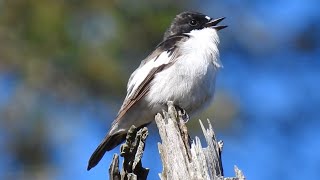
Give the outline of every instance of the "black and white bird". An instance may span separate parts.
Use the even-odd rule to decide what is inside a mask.
[[[113,122],[111,128],[106,136],[91,156],[87,169],[89,170],[98,164],[102,157],[107,151],[111,150],[124,141],[128,130],[133,125],[139,127],[143,127],[151,123],[157,113],[166,108],[167,101],[173,101],[175,106],[183,109],[191,115],[195,112],[202,109],[212,101],[215,87],[215,80],[218,69],[223,66],[219,59],[219,50],[218,52],[219,36],[216,32],[228,26],[218,25],[224,18],[213,19],[206,15],[196,12],[182,12],[176,16],[164,35],[163,40],[148,57],[142,61],[140,65],[131,75],[127,85],[127,94],[117,116]]]

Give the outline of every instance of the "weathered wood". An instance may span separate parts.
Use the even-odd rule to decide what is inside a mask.
[[[148,131],[146,127],[142,128],[138,132],[136,127],[132,126],[129,130],[127,135],[126,137],[126,141],[125,143],[121,145],[120,151],[120,155],[124,158],[123,164],[121,172],[119,170],[119,157],[116,153],[114,156],[111,164],[109,170],[109,179],[114,180],[146,180],[148,175],[149,169],[145,168],[142,167],[142,165],[141,161],[145,146],[145,142],[148,135]]]
[[[222,148],[223,144],[222,141],[217,141],[210,121],[208,120],[209,129],[205,129],[203,124],[200,120],[200,124],[206,140],[207,144],[206,148],[203,149],[199,138],[195,136],[195,140],[191,143],[191,149],[187,139],[186,141],[187,133],[187,128],[185,125],[184,119],[181,112],[177,112],[172,102],[168,102],[168,112],[163,111],[163,115],[157,113],[155,120],[158,128],[162,143],[158,143],[158,146],[163,166],[163,170],[161,174],[159,174],[161,180],[179,179],[202,180],[244,180],[245,178],[240,170],[235,167],[236,177],[232,178],[224,178],[221,157]]]
[[[121,178],[119,170],[119,158],[118,154],[114,154],[112,162],[109,168],[109,179],[112,180],[120,180]]]
[[[185,123],[189,118],[187,114],[182,110],[177,111],[172,102],[168,102],[168,112],[164,111],[162,116],[160,113],[156,115],[155,120],[158,128],[162,143],[158,143],[158,147],[163,165],[163,171],[159,174],[160,180],[177,180],[181,179],[186,180],[245,180],[243,173],[235,166],[236,177],[224,177],[221,156],[223,145],[223,141],[217,141],[210,121],[208,119],[208,129],[205,128],[201,120],[199,120],[207,145],[208,146],[203,149],[199,138],[197,137],[191,142]],[[121,147],[121,156],[124,158],[123,167],[120,173],[119,168],[119,156],[115,154],[109,170],[110,180],[146,180],[149,170],[142,167],[141,160],[145,145],[145,141],[148,135],[148,131],[146,127],[142,128],[137,133],[137,128],[132,126],[128,132],[125,143]]]

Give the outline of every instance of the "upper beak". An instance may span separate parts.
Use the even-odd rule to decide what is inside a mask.
[[[221,18],[215,19],[210,20],[209,22],[205,24],[205,27],[211,27],[217,30],[218,31],[227,27],[229,26],[223,25],[216,25],[224,19],[226,18],[224,17]]]

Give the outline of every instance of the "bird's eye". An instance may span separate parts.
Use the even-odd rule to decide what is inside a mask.
[[[193,21],[192,19],[189,23],[191,26],[195,26],[199,23],[197,21],[193,19]]]

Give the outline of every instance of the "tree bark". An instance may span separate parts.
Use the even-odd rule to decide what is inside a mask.
[[[146,127],[142,128],[138,132],[136,126],[131,126],[126,137],[125,143],[121,145],[120,152],[120,156],[122,156],[124,160],[123,159],[123,164],[121,172],[119,170],[119,158],[118,153],[114,155],[112,162],[109,168],[109,179],[112,180],[146,180],[149,170],[148,168],[143,168],[141,161],[145,146],[145,142],[148,135],[148,131]]]

